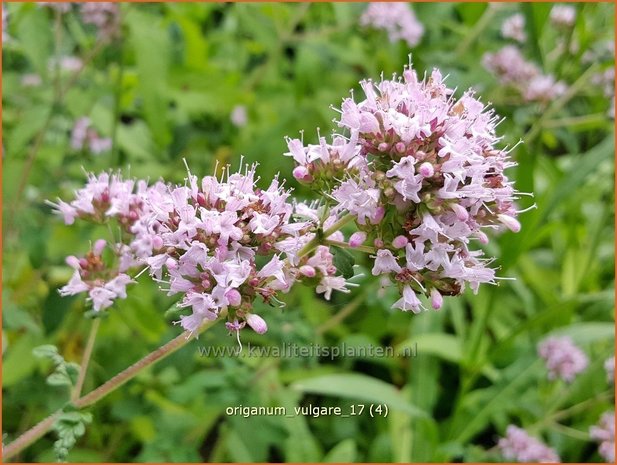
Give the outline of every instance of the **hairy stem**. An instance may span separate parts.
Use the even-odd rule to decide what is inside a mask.
[[[355,250],[367,253],[376,253],[376,249],[374,247],[361,245],[359,246],[353,247],[348,244],[344,242],[332,240],[325,240],[324,244],[346,249]]]
[[[335,232],[341,229],[345,225],[355,219],[355,216],[351,214],[347,214],[331,226],[331,227],[324,231],[322,235],[317,235],[302,248],[298,253],[298,257],[301,257],[307,255],[315,249],[319,245]]]
[[[79,398],[83,387],[89,363],[93,350],[97,334],[100,324],[100,318],[95,318],[92,323],[86,347],[83,355],[78,377],[75,387],[72,393],[71,400],[74,401]]]
[[[99,387],[87,394],[74,400],[72,403],[79,408],[83,408],[92,405],[125,383],[133,378],[144,369],[167,357],[188,343],[191,339],[192,334],[188,331],[184,332],[164,345],[160,347],[109,380]],[[61,413],[61,409],[43,420],[5,447],[2,454],[5,461],[10,459],[34,442],[45,435],[53,426],[57,416]],[[211,327],[222,318],[208,321],[201,326],[198,333],[202,333]],[[225,310],[221,312],[220,316],[224,318],[226,314]]]

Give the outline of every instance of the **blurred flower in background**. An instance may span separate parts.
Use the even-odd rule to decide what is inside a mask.
[[[508,425],[506,432],[506,436],[500,439],[497,446],[506,460],[522,462],[556,463],[561,461],[555,450],[547,446],[537,439],[529,435],[525,430],[514,425]]]
[[[405,41],[409,47],[415,47],[420,41],[424,33],[424,26],[417,19],[409,4],[400,2],[402,3],[370,3],[368,7],[362,15],[359,22],[363,26],[386,31],[390,42],[395,42],[399,40]]]
[[[614,412],[607,412],[602,415],[598,424],[590,428],[589,434],[592,439],[600,443],[598,451],[601,456],[609,463],[615,463],[615,416]]]
[[[588,359],[584,352],[574,344],[570,337],[550,337],[538,344],[538,353],[545,361],[548,372],[549,380],[561,379],[567,382],[572,382],[576,376],[588,367]]]

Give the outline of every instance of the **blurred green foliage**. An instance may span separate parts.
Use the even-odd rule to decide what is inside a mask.
[[[3,431],[5,444],[65,402],[67,389],[44,384],[54,366],[33,356],[33,347],[54,343],[66,361],[80,362],[89,326],[83,298],[61,298],[56,291],[71,277],[63,257],[87,250],[94,231],[64,226],[43,201],[66,196],[84,181],[83,172],[119,168],[133,176],[180,181],[185,176],[184,157],[195,174],[211,174],[216,163],[238,165],[240,156],[260,163],[261,180],[268,181],[279,170],[301,199],[311,195],[294,182],[283,136],[305,130],[304,139],[315,142],[317,126],[324,134],[333,128],[334,106],[362,79],[401,72],[410,52],[419,74],[438,66],[453,88],[473,88],[505,118],[499,127],[506,145],[516,146],[512,153],[519,166],[511,171],[519,189],[536,195],[520,202],[523,209],[535,202],[538,208],[523,214],[521,234],[503,233],[486,248],[496,258],[500,276],[517,278],[446,302],[443,311],[412,315],[390,310],[394,295],[380,295],[361,256],[365,277],[351,295],[337,295],[330,304],[303,287],[290,293],[283,313],[266,307],[270,331],[265,335],[243,334],[244,342],[266,347],[282,344],[417,347],[417,357],[200,358],[198,345],[235,346],[221,325],[90,408],[94,419],[67,458],[72,461],[178,461],[305,462],[402,461],[500,461],[494,445],[509,423],[522,425],[558,450],[563,461],[599,461],[595,446],[586,437],[588,429],[613,403],[603,364],[614,348],[614,265],[613,122],[607,115],[609,100],[591,80],[592,73],[614,67],[614,57],[585,61],[585,52],[614,39],[613,3],[577,3],[577,23],[566,37],[547,23],[551,4],[422,3],[412,7],[427,29],[421,43],[411,51],[403,42],[390,43],[384,32],[361,28],[357,21],[367,4],[265,4],[170,3],[121,5],[121,33],[109,43],[101,43],[92,29],[81,22],[76,7],[64,14],[30,3],[7,3],[9,40],[3,44]],[[125,301],[118,301],[102,324],[84,389],[89,391],[180,332],[164,312],[173,302],[143,276]],[[482,55],[506,44],[499,32],[501,21],[516,11],[526,15],[528,38],[522,52],[571,87],[565,95],[543,106],[519,102],[482,67]],[[570,385],[549,381],[534,348],[548,334],[569,334],[588,354],[591,366]],[[230,406],[333,406],[375,403],[391,406],[388,417],[228,416],[224,410]],[[86,115],[100,134],[112,139],[112,151],[97,155],[70,147],[70,132],[75,120]],[[52,433],[19,455],[20,461],[51,461]],[[85,64],[81,71],[63,71],[47,63],[60,56],[78,56]],[[229,117],[238,104],[247,108],[247,124],[236,127]],[[579,45],[573,52],[555,52],[564,38]],[[36,72],[42,84],[26,87],[23,76]]]

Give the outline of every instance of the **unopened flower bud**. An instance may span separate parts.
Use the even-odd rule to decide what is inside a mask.
[[[361,245],[366,241],[367,235],[364,231],[359,231],[352,234],[349,240],[349,246],[353,248],[357,247]]]
[[[264,319],[257,315],[252,313],[251,313],[246,316],[246,322],[256,333],[260,334],[264,334],[267,330],[267,325]]]
[[[385,245],[383,240],[379,238],[376,238],[374,241],[374,246],[379,249],[383,248],[384,246]]]
[[[104,249],[106,245],[106,241],[103,239],[98,239],[94,244],[92,250],[93,254],[97,256],[101,255],[101,254]]]
[[[431,304],[433,308],[433,309],[437,310],[441,308],[443,304],[443,298],[439,291],[435,288],[432,288],[430,293],[431,299]]]
[[[434,170],[433,165],[427,162],[423,162],[420,166],[418,171],[424,178],[431,177],[434,175]]]
[[[379,152],[388,152],[390,147],[386,142],[383,142],[379,144],[378,147],[377,146]]]
[[[65,261],[67,264],[68,265],[76,270],[80,268],[80,260],[76,257],[71,255],[66,257]]]
[[[426,158],[426,154],[425,152],[420,150],[421,151],[417,151],[414,156],[415,156],[416,160],[421,161],[422,161]]]
[[[300,181],[307,182],[308,182],[312,181],[312,177],[309,172],[307,168],[301,165],[294,168],[293,173],[294,178],[295,178]]]
[[[467,211],[464,207],[456,203],[451,205],[451,207],[459,221],[467,221],[469,217],[469,215]]]
[[[311,266],[307,265],[304,265],[299,268],[299,272],[303,275],[310,278],[314,277],[316,274],[315,268]]]
[[[406,151],[406,147],[404,143],[402,142],[397,142],[395,146],[396,151],[400,153],[404,153]]]
[[[376,210],[372,218],[371,219],[372,224],[376,224],[380,223],[383,219],[385,215],[385,209],[383,206],[379,206]]]
[[[237,290],[232,288],[225,293],[225,297],[226,297],[228,302],[231,306],[235,307],[240,305],[242,300],[240,292]]]
[[[392,243],[393,247],[400,249],[404,247],[409,243],[408,238],[402,235],[400,235],[395,238],[394,239]]]
[[[163,246],[163,241],[161,237],[159,236],[154,236],[152,239],[152,248],[156,250],[162,248]]]
[[[511,216],[503,214],[498,214],[497,217],[502,224],[503,224],[509,229],[513,232],[519,232],[521,228],[521,225],[518,220]]]

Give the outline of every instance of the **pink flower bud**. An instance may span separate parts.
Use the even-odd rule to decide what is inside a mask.
[[[225,297],[226,297],[228,302],[231,306],[235,307],[240,305],[242,300],[241,295],[238,290],[232,288],[225,293]]]
[[[308,265],[304,265],[299,268],[300,273],[305,276],[311,278],[315,276],[316,272],[314,267]]]
[[[77,270],[78,269],[80,268],[80,262],[78,258],[74,256],[71,255],[66,257],[65,262],[71,267]]]
[[[433,309],[438,310],[442,307],[443,303],[443,298],[442,296],[436,288],[432,288],[430,293],[431,297],[431,304],[433,308]]]
[[[312,177],[309,172],[307,168],[301,165],[294,168],[293,173],[294,178],[295,178],[300,181],[307,182],[308,182],[312,181]]]
[[[465,208],[458,204],[452,204],[451,207],[459,221],[467,221],[469,217],[467,210]]]
[[[374,224],[379,224],[383,219],[385,215],[385,209],[383,206],[379,206],[376,210],[372,218],[371,217],[371,222]]]
[[[152,239],[152,246],[155,250],[159,249],[163,247],[163,241],[161,237],[159,236],[154,236]]]
[[[434,170],[433,165],[427,162],[425,162],[420,165],[418,172],[419,171],[420,175],[421,175],[426,178],[428,177],[432,177],[434,174]]]
[[[426,158],[426,154],[425,152],[420,150],[421,151],[417,151],[414,156],[415,156],[416,160],[421,161],[422,161]]]
[[[246,322],[256,333],[260,334],[264,334],[267,330],[267,325],[264,319],[257,315],[251,313],[246,316]]]
[[[395,149],[400,153],[404,153],[406,149],[406,147],[404,143],[403,142],[399,142],[395,144]]]
[[[97,256],[101,255],[101,254],[104,249],[106,245],[106,241],[103,239],[98,239],[94,244],[92,250],[93,254]]]
[[[383,240],[379,238],[376,238],[374,241],[374,246],[379,249],[383,248],[385,244]]]
[[[400,235],[393,239],[392,245],[396,248],[400,249],[404,247],[408,244],[408,240],[405,236],[401,235]]]
[[[489,240],[488,236],[483,232],[481,231],[477,231],[475,234],[481,244],[488,244]]]
[[[349,246],[353,248],[357,247],[361,245],[366,241],[367,235],[364,231],[359,231],[352,234],[349,240]]]
[[[521,228],[521,225],[518,220],[511,216],[503,214],[498,214],[497,217],[500,222],[513,232],[519,232]]]
[[[383,142],[378,145],[378,151],[381,152],[388,152],[390,147],[386,142]]]
[[[177,261],[172,258],[168,258],[165,263],[165,266],[170,270],[176,269],[177,267]]]

